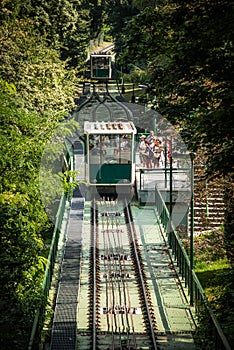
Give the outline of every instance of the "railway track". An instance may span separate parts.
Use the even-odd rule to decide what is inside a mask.
[[[152,216],[145,228],[139,224],[135,227],[128,198],[123,198],[126,194],[126,189],[119,180],[124,173],[124,179],[128,169],[130,182],[132,178],[130,163],[125,161],[131,159],[125,149],[119,147],[118,158],[119,163],[109,162],[116,157],[116,145],[120,145],[119,141],[113,146],[111,142],[107,143],[108,154],[102,153],[99,158],[92,150],[92,140],[93,135],[101,141],[101,131],[111,135],[110,141],[117,135],[116,139],[120,140],[121,134],[126,134],[126,130],[122,130],[120,121],[128,121],[127,125],[136,124],[141,115],[141,110],[136,113],[132,104],[121,103],[109,94],[107,85],[102,84],[99,90],[95,88],[93,92],[78,109],[74,118],[78,120],[81,127],[80,141],[84,143],[87,154],[85,171],[96,172],[95,166],[102,166],[102,175],[106,171],[105,186],[115,184],[119,185],[118,190],[108,191],[96,182],[99,177],[92,176],[89,185],[98,187],[98,191],[89,191],[87,198],[87,203],[83,214],[84,220],[81,228],[77,229],[76,225],[77,214],[72,213],[70,220],[71,228],[82,234],[82,251],[79,263],[79,279],[77,285],[77,289],[72,306],[69,298],[65,299],[58,298],[56,309],[53,336],[53,349],[106,350],[129,349],[164,349],[171,345],[176,348],[174,344],[174,335],[177,330],[174,315],[183,315],[177,320],[179,332],[186,334],[188,328],[191,334],[191,327],[185,324],[184,330],[181,326],[181,319],[186,318],[188,306],[178,302],[179,297],[171,302],[171,286],[175,282],[167,263],[162,259],[165,252],[162,246],[165,242],[157,231],[159,220],[152,223]],[[148,224],[155,225],[152,238],[148,233]],[[136,130],[130,129],[128,141],[133,140]],[[73,255],[68,265],[74,267]],[[88,129],[84,124],[85,120],[90,122]],[[83,163],[85,154],[78,158]],[[112,200],[108,197],[101,199],[103,195],[112,196]],[[173,320],[169,317],[174,309]],[[96,192],[98,199],[92,198]],[[118,172],[116,165],[122,167]],[[71,244],[75,243],[72,236]],[[177,345],[179,350],[180,338]],[[112,179],[109,174],[114,174]],[[160,236],[155,239],[155,234]],[[74,283],[72,278],[69,283]]]
[[[90,217],[91,218],[90,231],[89,280],[89,301],[88,328],[89,348],[94,350],[99,349],[105,350],[110,349],[158,349],[156,335],[157,327],[141,256],[141,252],[138,243],[132,218],[131,209],[126,200],[118,201],[101,200],[97,201],[93,198],[92,203]]]
[[[74,113],[75,117],[78,121],[82,128],[84,121],[96,122],[97,121],[101,122],[114,121],[118,122],[119,121],[133,121],[133,114],[131,110],[126,106],[120,102],[111,95],[108,90],[108,85],[102,84],[96,85],[93,86],[93,91],[88,99],[81,105],[76,113]]]

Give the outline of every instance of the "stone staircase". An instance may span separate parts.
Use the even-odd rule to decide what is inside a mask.
[[[198,234],[205,231],[209,231],[215,228],[217,228],[224,223],[224,212],[225,206],[223,197],[224,185],[224,181],[216,181],[218,180],[210,181],[200,180],[203,173],[203,169],[202,165],[195,165],[194,170],[194,233]]]

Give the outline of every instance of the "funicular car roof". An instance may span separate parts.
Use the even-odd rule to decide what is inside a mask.
[[[86,121],[84,124],[84,133],[89,134],[136,134],[136,129],[134,125],[131,121],[127,122],[120,121],[116,122],[117,121],[111,122],[103,122],[105,121],[99,122],[92,122]]]

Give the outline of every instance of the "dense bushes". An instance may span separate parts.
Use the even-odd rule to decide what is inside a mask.
[[[36,308],[44,301],[41,291],[42,282],[47,261],[46,256],[47,247],[45,244],[49,242],[53,229],[53,224],[45,211],[41,198],[39,179],[40,164],[43,151],[56,128],[73,107],[77,80],[77,70],[69,68],[67,62],[61,59],[62,55],[58,45],[51,45],[46,34],[39,33],[36,23],[25,15],[24,4],[12,1],[10,9],[7,2],[1,4],[0,15],[2,19],[0,27],[0,116],[1,120],[0,133],[0,147],[1,151],[0,164],[0,281],[1,288],[0,305],[1,318],[0,323],[0,348],[5,349],[26,349],[28,343]]]

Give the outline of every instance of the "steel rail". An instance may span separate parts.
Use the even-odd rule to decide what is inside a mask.
[[[122,294],[121,290],[122,284],[122,279],[120,274],[121,272],[121,263],[120,259],[116,260],[115,261],[115,270],[116,276],[115,278],[118,289],[119,299],[119,305],[121,308],[122,304]],[[123,313],[119,313],[119,330],[121,325],[123,332],[125,328],[124,315]],[[119,256],[121,255],[121,251],[120,246],[118,250],[116,248],[116,254],[119,254]],[[115,244],[114,244],[117,248],[115,236],[113,232],[113,240]],[[121,323],[120,321],[121,318]],[[119,277],[118,275],[119,273]]]
[[[123,332],[127,338],[127,344],[123,347],[128,350],[132,349],[131,345],[130,332],[130,328],[128,318],[127,307],[125,311],[126,321],[124,316],[125,315],[121,313],[117,305],[122,306],[123,301],[126,308],[131,297],[129,297],[127,301],[126,293],[127,283],[124,282],[124,277],[120,274],[123,272],[122,265],[125,262],[120,259],[112,259],[108,265],[112,267],[109,272],[109,280],[112,296],[111,310],[112,314],[112,319],[114,322],[115,327],[112,330],[112,343],[118,344],[118,348],[121,349],[123,348],[122,339]],[[124,255],[124,250],[122,241],[120,238],[120,219],[118,216],[108,217],[108,216],[102,219],[102,225],[104,228],[104,219],[107,227],[105,238],[103,236],[104,245],[106,249],[104,249],[105,254],[109,255],[113,257],[119,254],[119,256]],[[101,210],[108,211],[118,211],[116,201],[104,202],[104,208]],[[134,339],[134,343],[136,346],[136,340]],[[115,306],[117,307],[115,311]]]
[[[133,119],[133,114],[131,110],[121,102],[119,101],[109,93],[108,88],[108,84],[106,87],[106,95],[103,100],[100,99],[98,93],[94,93],[92,94],[92,98],[88,101],[92,101],[93,98],[99,102],[98,106],[95,106],[95,109],[92,111],[93,121],[96,121],[95,114],[99,106],[105,106],[108,111],[110,115],[111,121],[113,120],[113,113],[110,107],[110,106],[107,105],[107,101],[109,104],[108,96],[113,103],[113,104],[121,107],[121,108],[124,112],[128,121],[132,121]]]
[[[120,301],[119,305],[122,306],[122,296],[124,300],[124,305],[125,309],[127,307],[126,296],[126,292],[125,287],[126,289],[126,285],[124,282],[124,277],[121,276],[122,270],[122,264],[123,262],[124,265],[124,259],[121,263],[121,259],[117,259],[115,264],[116,272],[120,274],[120,276],[116,276],[116,281],[118,285],[119,295],[119,301]],[[119,226],[119,217],[114,217],[113,220],[115,222],[113,226],[115,226],[117,235],[118,245],[116,243],[115,233],[113,231],[113,240],[115,247],[120,247],[116,251],[116,253],[119,253],[119,256],[124,253],[123,246],[120,241],[120,233],[117,231]],[[130,350],[131,348],[131,343],[129,331],[129,324],[126,309],[125,310],[126,320],[126,324],[125,321],[124,314],[119,315],[119,319],[121,319],[122,323],[122,328],[124,332],[126,325],[127,323],[128,329],[126,333],[127,333],[127,349]],[[120,349],[122,349],[122,345],[121,338],[122,340],[121,332],[119,330],[119,344]],[[122,294],[121,288],[122,286],[123,292]],[[115,207],[115,211],[117,211],[116,206]],[[120,326],[119,325],[119,329],[120,330]],[[124,348],[126,349],[126,345]]]
[[[124,259],[122,265],[120,261],[119,262],[120,280],[122,285],[123,291],[124,305],[129,307],[130,309],[131,305],[131,300],[129,292],[128,283],[129,282],[125,282],[125,278],[127,270],[126,267]],[[122,253],[124,253],[123,242],[121,233],[120,228],[120,219],[121,218],[117,217],[115,218],[117,231],[117,238],[118,244]],[[126,323],[126,331],[128,343],[127,346],[129,350],[130,348],[131,341],[130,336],[130,332],[129,315],[126,311],[125,313]],[[131,314],[131,320],[133,332],[133,340],[135,344],[135,348],[136,346],[136,339],[134,333],[134,328],[133,317]],[[117,213],[117,210],[115,206],[116,211]]]
[[[133,119],[133,112],[126,106],[121,102],[116,99],[116,98],[111,95],[109,95],[112,101],[116,103],[118,105],[122,107],[125,111],[126,112],[128,121],[132,121]]]
[[[112,107],[118,105],[116,106],[120,106],[124,113],[124,118],[122,119],[125,119],[129,121],[131,121],[132,112],[125,106],[120,102],[116,100],[110,95],[112,106],[108,103],[106,97],[103,102],[99,99],[98,98],[99,103],[94,109],[92,112],[92,118],[94,122],[97,120],[96,116],[98,108],[103,107],[105,107],[106,108],[108,112],[110,117],[110,121],[115,121],[115,119],[113,109]],[[123,113],[120,111],[117,113],[121,115]]]
[[[112,307],[112,311],[113,317],[111,317],[112,323],[112,343],[114,344],[115,333],[117,333],[118,327],[117,316],[114,312],[113,314],[113,307],[115,304],[115,287],[113,278],[111,278],[111,272],[113,269],[115,263],[114,259],[112,262],[111,259],[108,265],[109,269],[109,273],[110,277],[108,275],[110,290],[110,298],[111,302],[110,304]],[[109,224],[110,218],[108,217],[107,216],[105,222],[106,220],[107,236],[107,247],[108,247],[106,252],[107,256],[113,254],[113,248],[111,244],[110,236],[109,235],[110,231]]]
[[[108,263],[107,265],[105,258],[103,262],[104,266],[104,272],[106,276],[105,278],[105,282],[106,298],[107,318],[107,325],[108,331],[110,330],[110,326],[109,313],[109,307],[108,292],[109,292],[108,288],[109,272],[109,268]],[[104,221],[102,217],[102,227],[103,235],[102,240],[103,238],[104,251],[106,251],[107,250],[105,238],[105,230]]]
[[[99,86],[94,84],[94,89],[90,97],[84,102],[79,106],[76,109],[77,116],[76,119],[81,123],[85,121],[90,119],[94,122],[98,121],[100,122],[104,119],[100,120],[98,119],[101,119],[97,117],[97,112],[99,108],[103,106],[107,111],[107,117],[104,112],[103,115],[107,121],[108,120],[114,121],[115,117],[114,116],[113,106],[119,106],[121,110],[120,110],[116,113],[122,116],[123,112],[124,114],[124,120],[132,121],[133,119],[133,114],[131,110],[121,102],[119,101],[109,93],[108,88],[108,84],[106,87],[106,96],[105,96],[102,101],[101,99],[96,91],[96,90],[95,86]],[[90,118],[89,118],[82,114],[82,109],[88,105],[87,112],[88,115],[89,113]],[[98,103],[93,106],[89,106],[88,104],[93,102],[97,102]]]
[[[92,238],[91,243],[93,246],[91,247],[92,251],[92,259],[93,267],[92,271],[93,277],[93,299],[92,297],[93,303],[93,311],[92,309],[93,316],[92,339],[92,349],[95,350],[97,349],[97,325],[96,321],[97,313],[96,315],[97,295],[97,281],[96,268],[97,258],[96,254],[97,242],[96,231],[97,233],[97,214],[96,203],[95,199],[93,199],[92,204],[92,217],[91,221],[92,225]]]
[[[110,44],[106,46],[99,51],[98,52],[102,54],[104,54],[109,51],[113,50],[115,46],[115,44]]]
[[[99,103],[99,104],[95,106],[93,110],[92,111],[92,116],[93,122],[96,122],[97,120],[96,114],[97,116],[97,111],[99,108],[104,106],[107,110],[108,112],[108,116],[110,116],[110,119],[108,118],[107,120],[111,120],[111,122],[113,118],[112,117],[112,112],[110,108],[108,109],[106,105],[104,103],[100,102]]]
[[[128,313],[126,313],[126,317],[127,329],[128,345],[129,349],[131,348],[130,345],[130,325],[129,318],[130,318],[132,330],[132,339],[136,349],[137,347],[136,337],[134,327],[133,315]],[[129,309],[131,308],[131,300],[129,288],[127,280],[126,283],[123,277],[122,279],[123,287],[123,291],[124,295],[125,305],[128,305]],[[121,273],[123,270],[126,277],[127,268],[126,270],[125,262],[123,262],[123,264],[124,266],[121,265]],[[124,269],[122,268],[123,266],[124,268]]]
[[[115,264],[116,272],[120,274],[120,276],[116,275],[117,284],[118,284],[119,295],[120,305],[122,305],[122,295],[123,293],[124,303],[125,308],[127,304],[126,297],[126,290],[125,292],[126,284],[124,283],[124,279],[121,275],[122,271],[122,264],[120,259],[118,259]],[[120,221],[119,217],[114,217],[113,219],[113,223],[112,228],[116,228],[116,238],[113,230],[113,238],[114,246],[119,248],[115,251],[120,255],[124,253],[123,244],[122,245],[122,240],[120,240]],[[126,319],[126,324],[125,321],[124,314],[121,314],[122,328],[124,332],[126,325],[127,323],[127,341],[128,339],[127,349],[131,350],[130,343],[129,325],[128,321],[127,314],[125,311]],[[118,209],[117,211],[116,200],[113,204],[114,209],[117,213]],[[122,345],[120,341],[120,349],[121,347],[122,349]],[[116,244],[116,240],[118,241],[118,245]],[[121,332],[120,334],[120,339],[121,341]],[[124,261],[123,259],[123,263],[124,265]],[[122,290],[123,288],[123,292],[122,294]]]
[[[153,346],[153,350],[158,350],[158,347],[156,341],[156,336],[154,332],[154,325],[151,316],[151,314],[146,293],[145,285],[143,276],[141,266],[140,260],[138,255],[137,248],[135,240],[136,234],[135,236],[135,231],[134,226],[132,221],[131,210],[127,200],[125,200],[126,216],[127,221],[128,225],[128,230],[130,237],[129,236],[130,244],[132,243],[133,248],[134,252],[134,256],[136,260],[137,266],[137,273],[140,279],[141,285],[144,301],[144,305],[146,309],[148,322],[149,324],[151,339]]]
[[[108,329],[111,333],[112,341],[112,350],[116,347],[131,350],[133,347],[137,348],[137,341],[134,329],[134,324],[133,315],[127,315],[131,302],[127,278],[126,269],[124,258],[124,250],[123,243],[120,231],[120,218],[115,216],[102,215],[102,219],[103,239],[104,269],[106,280],[105,287],[106,293],[107,313],[111,312],[111,316],[107,321]],[[154,331],[155,325],[152,318],[152,310],[150,309],[146,286],[144,280],[144,274],[142,270],[141,260],[136,241],[136,234],[129,205],[126,199],[123,203],[124,207],[125,219],[128,238],[135,267],[135,272],[138,278],[138,285],[139,295],[142,300],[142,304],[144,308],[143,316],[150,340],[152,344],[152,349],[157,350],[156,336]],[[98,287],[99,279],[97,275],[98,271],[98,249],[97,251],[99,232],[99,227],[97,205],[95,199],[92,203],[92,243],[92,276],[93,280],[92,309],[92,350],[98,349],[97,333],[98,313],[97,309],[98,305]],[[98,207],[106,212],[116,210],[116,202],[112,203],[103,201]],[[125,344],[122,343],[124,333]],[[132,325],[132,333],[130,328]]]
[[[124,264],[121,264],[119,260],[120,279],[121,282],[123,287],[123,295],[124,303],[125,307],[131,307],[131,300],[129,292],[128,284],[121,275],[124,270],[124,276],[126,272],[125,262],[122,263]],[[130,343],[131,345],[130,332],[129,316],[128,312],[125,312],[126,324],[126,331],[128,343],[127,346],[128,349],[131,349]],[[136,347],[136,340],[134,332],[134,327],[133,316],[131,315],[132,330],[133,340]],[[123,266],[122,265],[124,265],[124,269],[122,268]]]
[[[108,331],[110,330],[112,335],[112,347],[113,349],[114,339],[114,332],[113,317],[109,317],[109,310],[108,306],[110,305],[110,309],[113,303],[113,293],[112,284],[113,282],[111,278],[111,272],[110,263],[106,263],[106,261],[104,258],[104,263],[105,271],[107,271],[106,278],[106,299],[107,305]],[[102,227],[104,231],[103,234],[104,254],[109,255],[111,251],[110,252],[110,247],[109,236],[108,238],[109,233],[108,222],[106,224],[106,220],[102,215]],[[104,199],[104,211],[105,209],[106,203]],[[106,235],[105,233],[106,230]]]
[[[112,311],[114,316],[115,332],[116,334],[118,331],[118,323],[119,325],[118,319],[118,315],[114,313],[114,307],[116,299],[116,288],[115,283],[116,283],[112,277],[110,277],[112,294]],[[110,226],[109,226],[111,218],[108,217],[106,218],[107,222],[107,229],[108,235],[107,233],[109,244],[109,250],[111,256],[111,253],[114,257],[114,249],[112,243],[111,245],[110,232]],[[110,262],[110,267],[111,265],[110,273],[114,271],[116,271],[116,262],[113,258],[113,262],[111,259]]]

